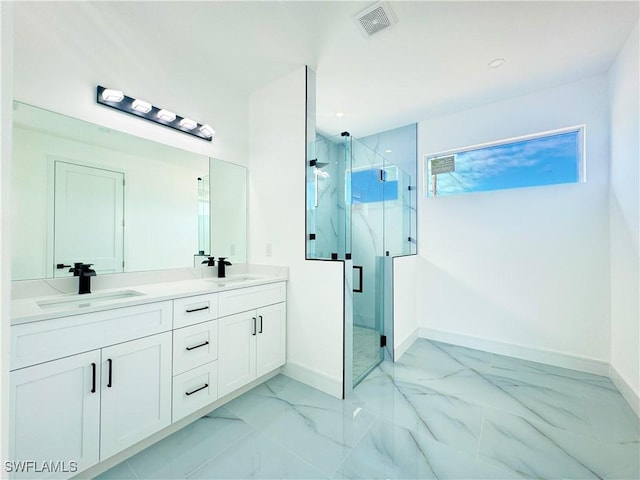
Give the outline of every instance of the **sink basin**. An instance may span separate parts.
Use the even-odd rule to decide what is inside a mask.
[[[221,285],[250,281],[260,279],[260,277],[254,276],[229,276],[231,277],[219,278],[216,277],[207,279],[205,280],[211,282]]]
[[[82,308],[91,306],[102,302],[133,297],[145,295],[143,293],[132,290],[124,290],[105,293],[93,293],[80,295],[76,294],[62,298],[58,298],[49,300],[38,301],[37,304],[42,309],[63,307],[70,308]]]

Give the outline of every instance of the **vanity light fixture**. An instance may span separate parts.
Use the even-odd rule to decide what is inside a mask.
[[[212,138],[215,134],[215,132],[212,128],[212,127],[207,124],[204,125],[199,128],[199,131],[208,138]]]
[[[173,122],[176,118],[176,114],[170,111],[165,109],[160,109],[157,114],[157,118],[166,122]]]
[[[122,91],[117,90],[113,89],[104,89],[101,93],[102,99],[109,102],[120,102],[124,99],[124,95]]]
[[[180,116],[166,109],[154,106],[148,102],[127,96],[120,90],[110,89],[97,85],[96,98],[97,103],[116,109],[122,112],[137,116],[153,122],[197,137],[210,142],[215,134],[215,132],[211,126],[207,124],[201,124],[188,118]]]
[[[149,103],[142,100],[137,99],[132,102],[132,108],[137,111],[139,112],[146,113],[150,112],[152,109],[152,105]]]
[[[183,118],[180,122],[180,125],[184,128],[188,130],[192,130],[197,127],[197,122],[187,118]]]

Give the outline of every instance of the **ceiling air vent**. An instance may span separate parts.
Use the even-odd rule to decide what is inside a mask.
[[[379,2],[354,16],[354,21],[358,24],[365,36],[371,36],[381,31],[394,26],[398,22],[397,18],[389,6],[384,2]]]

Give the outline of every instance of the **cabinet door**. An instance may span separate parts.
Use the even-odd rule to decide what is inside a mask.
[[[256,341],[257,335],[255,310],[221,318],[218,321],[218,396],[221,397],[245,385],[256,378]]]
[[[108,347],[102,350],[102,383],[101,436],[100,459],[105,459],[169,425],[171,421],[171,359],[172,338],[171,331]]]
[[[45,478],[64,478],[72,475],[70,462],[77,462],[77,472],[89,467],[99,462],[100,402],[100,351],[96,350],[10,372],[10,458],[14,461],[35,461],[40,469],[44,462],[64,462],[60,469],[65,470],[54,474],[36,474]]]
[[[285,334],[286,330],[286,303],[280,303],[270,306],[261,308],[257,310],[257,322],[258,326],[257,345],[257,377],[263,375],[285,364],[286,340]]]

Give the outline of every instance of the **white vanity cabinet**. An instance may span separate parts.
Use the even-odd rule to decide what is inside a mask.
[[[171,331],[112,346],[102,349],[101,428],[101,438],[100,459],[104,460],[171,424],[171,384],[172,344]]]
[[[10,419],[10,462],[34,462],[38,468],[46,462],[57,462],[56,472],[31,471],[24,475],[8,472],[13,478],[68,478],[106,460],[163,429],[167,432],[177,430],[191,414],[213,407],[218,399],[277,369],[285,363],[286,282],[269,283],[189,296],[177,295],[173,298],[164,294],[161,301],[101,310],[92,313],[51,315],[48,319],[17,323],[11,326]]]
[[[66,462],[64,466],[70,468],[70,462],[77,462],[77,471],[82,471],[171,424],[171,366],[172,362],[171,301],[168,301],[16,325],[12,327],[12,365],[21,367],[10,371],[10,457],[12,461],[36,461],[39,467],[45,462]],[[68,478],[72,473],[68,470],[52,474],[40,473],[34,476],[44,478]],[[115,326],[122,327],[115,331],[111,330]]]
[[[218,323],[216,319],[218,311],[217,304],[218,299],[217,294],[208,294],[174,300],[173,363],[173,387],[172,420],[175,422],[212,403],[218,398],[218,367],[217,363],[218,347]]]
[[[221,397],[247,384],[253,380],[285,364],[286,294],[286,287],[284,283],[283,282],[220,293],[218,326],[219,332],[218,365],[218,395]],[[235,314],[235,310],[246,309]]]
[[[100,432],[100,351],[96,350],[13,371],[10,375],[10,424],[9,451],[10,459],[15,461],[50,460],[75,461],[78,472],[99,462]],[[70,474],[61,473],[43,476],[43,478],[67,478]],[[67,463],[67,469],[73,468]]]

